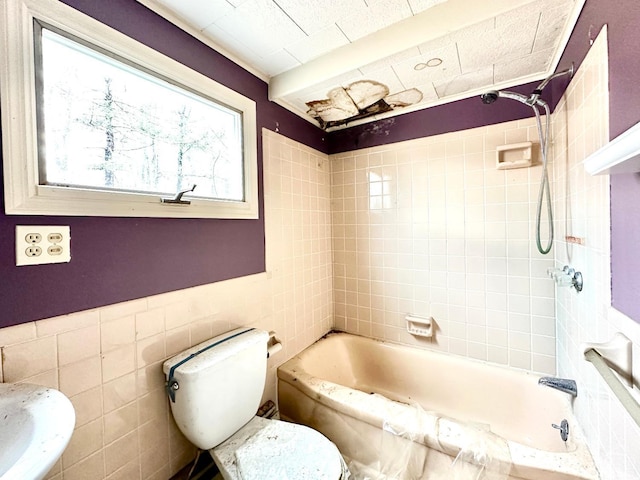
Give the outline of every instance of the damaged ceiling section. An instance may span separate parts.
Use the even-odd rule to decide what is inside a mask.
[[[307,114],[317,120],[321,127],[325,129],[345,125],[355,121],[379,114],[389,112],[397,108],[405,107],[420,102],[423,97],[422,92],[418,89],[414,88],[390,95],[388,87],[381,83],[369,80],[362,80],[353,83],[345,88],[337,87],[329,91],[326,99],[309,101],[305,103],[309,107]]]
[[[558,0],[469,2],[461,0],[448,0],[372,34],[271,78],[269,86],[270,98],[290,109],[311,117],[324,129],[331,130],[355,125],[470,97],[488,90],[506,88],[539,80],[554,71],[563,49],[583,4],[582,0]]]
[[[220,47],[220,51],[269,83],[269,98],[293,112],[329,130],[347,127],[478,95],[487,90],[503,89],[540,80],[553,73],[586,0],[315,0],[309,3],[293,0],[138,0],[185,28],[191,33]]]

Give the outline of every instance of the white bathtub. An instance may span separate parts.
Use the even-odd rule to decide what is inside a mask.
[[[360,472],[381,472],[393,478],[444,480],[471,478],[493,479],[570,480],[599,478],[591,456],[573,416],[569,395],[538,384],[536,375],[430,351],[401,346],[343,333],[331,333],[278,368],[278,395],[280,414],[283,419],[308,425],[322,432],[335,443],[348,461]],[[568,442],[564,442],[552,424],[559,424],[566,418],[570,426]],[[374,475],[362,475],[357,478],[379,478]],[[401,469],[405,473],[395,477]]]

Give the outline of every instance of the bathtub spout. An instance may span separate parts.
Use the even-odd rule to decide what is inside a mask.
[[[573,397],[577,397],[577,386],[575,381],[571,379],[560,378],[554,377],[541,377],[537,383],[553,388],[569,394],[573,396]]]

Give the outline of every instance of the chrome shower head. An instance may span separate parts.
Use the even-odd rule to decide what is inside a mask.
[[[524,95],[515,92],[507,91],[490,91],[481,95],[481,99],[484,104],[491,104],[495,102],[499,98],[507,98],[518,101],[525,104],[529,105],[528,100],[530,99]]]
[[[485,93],[481,95],[481,99],[484,104],[491,104],[495,102],[498,98],[499,96],[499,92],[497,91],[491,91]]]
[[[528,96],[516,92],[506,91],[490,91],[481,95],[481,99],[484,104],[492,104],[499,98],[509,98],[520,102],[534,108],[537,105],[547,108],[547,104],[540,98],[542,91],[550,81],[557,77],[564,76],[572,77],[574,72],[574,65],[573,62],[568,69],[554,74],[548,77]]]

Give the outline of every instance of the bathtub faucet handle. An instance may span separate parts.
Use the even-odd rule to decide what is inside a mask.
[[[569,430],[569,425],[567,420],[563,418],[560,425],[554,424],[550,425],[554,428],[560,430],[560,434],[563,441],[565,442],[568,440]]]

